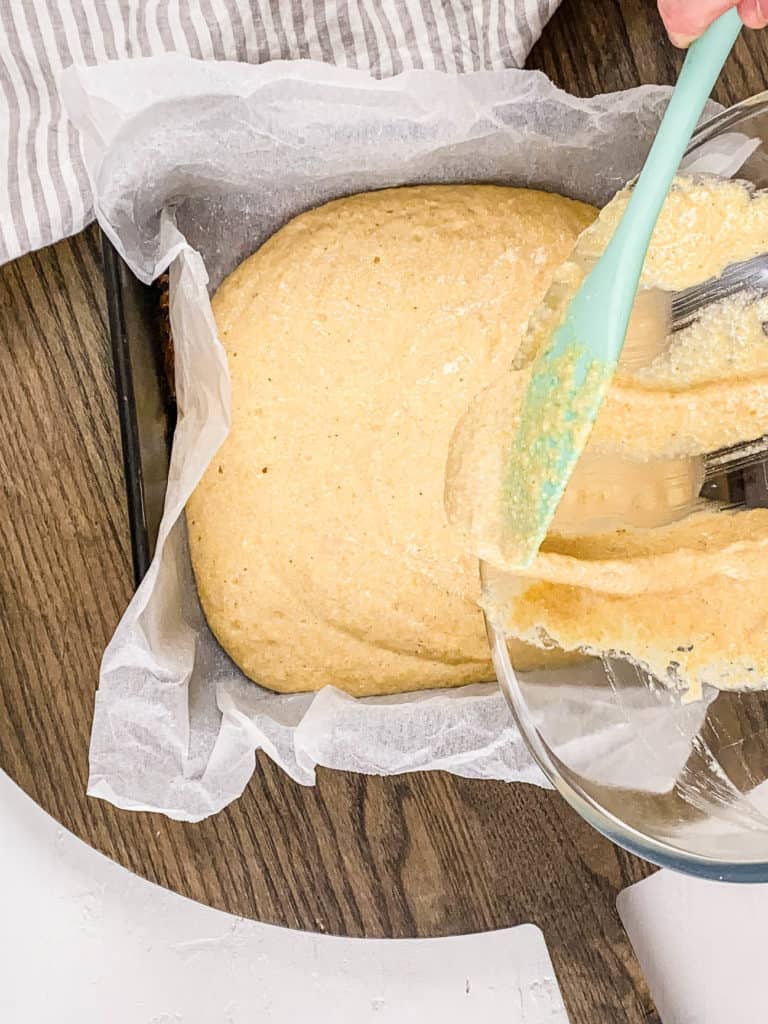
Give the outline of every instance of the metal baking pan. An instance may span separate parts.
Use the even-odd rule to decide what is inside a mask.
[[[176,407],[173,382],[173,356],[168,307],[168,281],[166,275],[153,285],[146,286],[135,277],[106,237],[102,234],[104,271],[121,435],[134,575],[137,587],[144,577],[154,553],[167,485],[171,444],[176,421]],[[762,451],[758,459],[744,460],[708,477],[702,494],[710,499],[746,507],[768,507],[768,464]]]
[[[135,277],[103,233],[102,244],[107,304],[120,426],[134,577],[137,586],[145,575],[154,553],[167,485],[171,443],[176,420],[173,380],[172,349],[167,308],[167,278],[149,287]]]

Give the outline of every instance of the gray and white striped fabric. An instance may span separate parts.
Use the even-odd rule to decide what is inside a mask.
[[[0,0],[0,264],[78,231],[92,219],[91,198],[76,131],[63,112],[56,85],[58,71],[72,64],[90,65],[109,60],[149,56],[174,51],[205,59],[262,62],[273,59],[309,58],[369,70],[374,76],[388,76],[416,67],[456,72],[520,66],[561,0]]]

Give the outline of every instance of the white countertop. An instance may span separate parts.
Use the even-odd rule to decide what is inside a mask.
[[[309,934],[263,925],[205,907],[144,881],[92,850],[57,824],[0,772],[0,1023],[7,1024],[291,1024],[296,1021],[392,1024],[481,1021],[485,1024],[568,1024],[542,934],[532,925],[480,935],[430,940],[356,940]]]
[[[487,1024],[566,1024],[567,1019],[542,934],[532,925],[480,935],[444,939],[395,941],[341,939],[266,926],[205,907],[144,881],[91,849],[55,823],[0,771],[0,1023],[5,1024],[258,1024],[300,1021],[405,1024],[439,1019],[444,1024],[477,1020]],[[768,976],[763,965],[768,937],[768,886],[734,886],[698,881],[663,871],[621,893],[618,906],[665,1024],[761,1024],[768,1019]]]

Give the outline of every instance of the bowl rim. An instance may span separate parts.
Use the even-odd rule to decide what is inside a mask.
[[[685,157],[693,152],[722,130],[739,123],[746,118],[762,113],[768,112],[768,89],[726,108],[699,124],[692,136],[686,151]]]

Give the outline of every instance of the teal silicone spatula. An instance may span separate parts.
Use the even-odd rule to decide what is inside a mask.
[[[624,342],[647,250],[657,221],[689,141],[724,64],[743,26],[735,8],[719,18],[691,47],[654,142],[619,225],[605,251],[570,302],[563,322],[535,360],[505,478],[505,551],[510,563],[523,569],[531,563],[541,545],[569,479],[584,448],[614,372]]]

